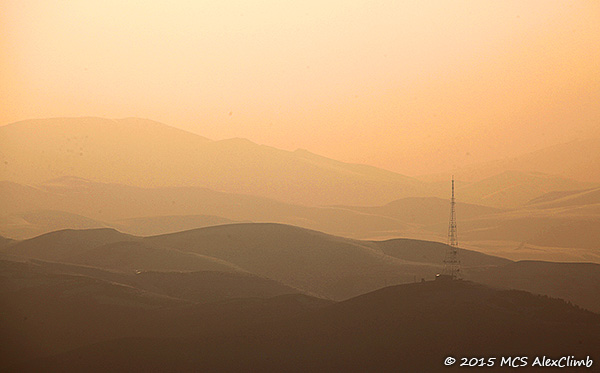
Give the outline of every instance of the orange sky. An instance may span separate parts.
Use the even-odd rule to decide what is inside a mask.
[[[512,155],[572,139],[600,135],[600,2],[596,1],[289,1],[106,1],[4,0],[0,5],[0,125],[28,118],[65,116],[146,117],[201,134],[212,139],[242,137],[284,149],[302,148],[341,160],[371,164],[407,174],[438,172],[453,166]]]

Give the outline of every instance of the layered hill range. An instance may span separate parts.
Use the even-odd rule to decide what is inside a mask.
[[[264,197],[220,192],[201,187],[180,187],[148,188],[92,182],[88,180],[67,177],[35,185],[25,185],[9,182],[0,182],[0,197],[3,213],[0,217],[0,234],[10,239],[24,239],[61,229],[113,228],[132,235],[149,236],[236,222],[278,222],[357,239],[382,239],[400,237],[446,242],[450,200],[434,197],[410,197],[375,206],[311,206],[287,203]],[[515,260],[541,260],[600,263],[600,249],[597,244],[600,240],[600,187],[585,190],[553,192],[545,194],[517,208],[507,209],[459,202],[456,208],[460,246]]]
[[[149,272],[188,272],[209,271],[248,276],[255,276],[279,283],[270,285],[277,291],[298,292],[328,299],[341,300],[375,290],[388,285],[430,280],[443,269],[443,262],[448,246],[437,242],[407,239],[395,239],[380,241],[355,240],[288,225],[268,223],[240,223],[215,226],[150,237],[140,237],[122,233],[112,229],[62,230],[21,241],[3,241],[0,253],[5,260],[26,261],[62,272],[99,278],[156,291],[141,284]],[[495,286],[521,289],[568,300],[591,310],[600,311],[600,265],[588,263],[560,263],[536,261],[513,261],[460,248],[459,253],[464,278]],[[160,294],[172,296],[172,294],[161,290]]]
[[[0,127],[0,141],[2,148],[0,159],[0,173],[3,179],[26,184],[33,184],[65,176],[74,176],[96,181],[146,187],[200,186],[219,191],[264,196],[290,202],[316,205],[355,202],[379,203],[391,200],[399,193],[406,196],[415,194],[424,195],[429,192],[424,189],[425,184],[415,179],[373,167],[339,162],[301,150],[291,152],[253,143],[247,140],[238,138],[220,141],[215,141],[153,121],[133,118],[118,120],[95,118],[58,118],[54,119],[24,121]]]
[[[454,282],[430,281],[440,268],[448,246],[439,243],[405,239],[378,241],[354,240],[287,225],[244,223],[216,226],[151,237],[137,237],[111,229],[61,230],[23,241],[0,240],[0,342],[1,366],[4,371],[137,370],[167,369],[181,371],[317,370],[440,371],[446,356],[505,355],[526,356],[568,354],[595,359],[600,346],[600,264],[523,261],[516,262],[463,249],[459,252],[466,280]]]
[[[104,183],[112,183],[146,187],[200,186],[223,192],[248,194],[271,198],[286,202],[313,205],[379,205],[404,197],[430,196],[447,197],[449,177],[443,177],[444,184],[427,182],[374,167],[341,162],[313,154],[305,150],[285,151],[237,138],[219,141],[215,141],[150,120],[133,118],[115,120],[98,118],[53,118],[22,121],[0,127],[0,179],[23,184],[37,184],[61,177],[71,176]],[[587,141],[584,145],[575,142],[522,157],[536,160],[527,162],[509,161],[473,166],[490,171],[482,172],[483,177],[464,177],[468,182],[461,194],[463,201],[503,207],[522,203],[550,191],[583,189],[600,184],[600,139]],[[556,149],[556,156],[549,156]],[[548,162],[541,161],[547,155]],[[532,174],[537,171],[545,174]]]
[[[214,141],[152,121],[141,119],[58,118],[24,121],[0,127],[0,220],[0,234],[13,239],[25,239],[56,230],[110,227],[130,234],[148,236],[235,222],[279,222],[357,239],[378,239],[401,237],[445,241],[449,211],[449,178],[426,178],[422,180],[369,166],[343,163],[301,150],[289,152],[239,139]],[[576,142],[522,156],[528,162],[506,161],[477,165],[477,173],[459,175],[457,182],[459,240],[464,247],[516,260],[526,259],[600,263],[597,244],[600,227],[599,171],[594,167],[600,156],[600,141],[590,140],[583,144]],[[544,154],[558,148],[560,161],[543,162]],[[581,170],[584,178],[573,170]]]

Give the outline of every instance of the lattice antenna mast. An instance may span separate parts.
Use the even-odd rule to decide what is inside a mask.
[[[451,276],[452,279],[460,279],[460,262],[458,258],[458,246],[457,227],[455,206],[456,204],[455,199],[454,176],[452,176],[452,192],[451,201],[450,218],[448,232],[448,245],[449,245],[444,262],[444,274]]]

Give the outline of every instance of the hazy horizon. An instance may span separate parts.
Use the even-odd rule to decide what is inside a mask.
[[[352,372],[445,371],[467,365],[510,369],[562,362],[597,370],[600,360],[600,1],[492,0],[371,1],[185,0],[122,1],[0,0],[0,320],[0,371],[53,371]]]
[[[565,3],[540,1],[528,2],[385,2],[374,5],[366,2],[305,2],[296,5],[277,2],[145,2],[143,8],[128,2],[7,1],[0,5],[2,26],[1,48],[7,52],[0,66],[0,125],[33,118],[94,116],[112,118],[137,117],[148,118],[216,140],[238,137],[285,150],[303,149],[341,161],[367,164],[409,175],[437,173],[479,162],[514,156],[576,139],[600,138],[600,72],[598,68],[600,37],[600,3],[591,0]]]

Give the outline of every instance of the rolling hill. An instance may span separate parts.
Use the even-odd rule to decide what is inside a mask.
[[[53,232],[31,239],[19,242],[4,250],[3,253],[15,256],[55,262],[77,264],[125,272],[161,270],[166,271],[237,271],[238,267],[217,259],[210,257],[157,247],[142,242],[139,238],[121,233],[113,229],[92,229],[88,230],[66,230]]]
[[[208,227],[170,234],[143,238],[123,234],[111,229],[69,230],[54,232],[31,239],[18,242],[2,250],[2,253],[18,257],[89,266],[128,273],[136,271],[216,271],[243,271],[272,279],[305,292],[334,299],[343,299],[382,287],[388,284],[411,282],[423,278],[431,278],[440,271],[446,245],[423,241],[398,240],[379,243],[374,241],[359,241],[330,235],[297,227],[278,224],[245,223]],[[508,261],[461,249],[465,267],[495,265]],[[430,260],[414,254],[420,247]]]
[[[51,261],[66,262],[72,257],[78,255],[83,252],[93,249],[99,246],[121,242],[135,241],[137,237],[121,233],[113,229],[104,228],[102,229],[72,230],[62,230],[49,233],[27,240],[16,243],[5,249],[6,253],[24,257]]]
[[[525,290],[533,293],[542,294],[567,300],[594,312],[600,313],[600,297],[593,294],[600,294],[600,265],[592,263],[559,263],[535,261],[518,261],[495,267],[480,268],[467,270],[466,276],[470,279],[480,283],[503,288]]]
[[[68,177],[30,186],[0,181],[0,202],[4,215],[0,217],[0,235],[15,239],[23,239],[58,229],[104,227],[112,227],[124,232],[137,235],[156,235],[233,222],[274,222],[293,225],[341,236],[362,239],[385,239],[397,237],[442,241],[446,238],[449,201],[433,197],[404,198],[384,205],[372,206],[352,206],[314,207],[285,203],[266,198],[240,194],[223,193],[199,187],[146,188],[92,182],[84,179]],[[600,208],[596,196],[597,189],[586,190],[553,192],[540,196],[523,206],[509,210],[504,210],[460,202],[457,206],[460,241],[468,248],[515,260],[600,261],[596,246]],[[461,202],[465,197],[459,194]]]
[[[17,365],[16,369],[91,370],[131,371],[166,367],[175,371],[381,371],[447,371],[443,360],[450,355],[457,358],[456,370],[463,357],[496,357],[495,366],[500,367],[500,356],[525,357],[529,368],[537,356],[561,357],[567,353],[585,361],[587,355],[596,363],[600,349],[600,316],[574,307],[563,301],[516,291],[502,291],[467,282],[427,282],[389,287],[342,302],[300,310],[293,314],[272,311],[283,304],[294,307],[291,298],[278,298],[276,302],[266,300],[257,305],[263,316],[258,322],[243,316],[249,313],[247,304],[240,304],[233,310],[226,304],[212,305],[213,312],[203,312],[202,316],[209,321],[218,312],[220,321],[216,327],[210,322],[198,325],[178,314],[166,314],[163,323],[176,325],[183,322],[196,327],[177,337],[147,337],[121,338],[81,347],[71,351]]]
[[[435,242],[406,239],[396,239],[381,241],[361,241],[334,236],[297,227],[275,224],[244,223],[209,227],[170,234],[143,238],[125,235],[112,230],[69,230],[11,244],[0,251],[5,257],[53,261],[42,266],[52,272],[91,277],[152,291],[157,290],[138,281],[149,271],[160,272],[169,271],[188,272],[209,271],[228,272],[230,276],[253,275],[272,280],[306,294],[338,300],[342,300],[390,285],[432,279],[441,271],[448,245]],[[459,254],[465,278],[503,288],[513,288],[566,299],[594,311],[600,311],[597,283],[600,275],[600,267],[596,264],[537,262],[513,262],[509,260],[461,248]],[[182,274],[181,279],[173,282],[182,284],[193,275]],[[515,272],[515,268],[530,268],[530,269]],[[160,293],[178,297],[177,293]],[[565,287],[566,282],[577,288]]]
[[[6,372],[9,365],[20,360],[28,360],[107,340],[129,337],[181,335],[205,328],[209,325],[225,327],[226,323],[220,320],[222,316],[230,321],[222,312],[233,312],[255,320],[272,317],[267,314],[261,315],[262,300],[289,294],[288,301],[283,301],[284,305],[272,307],[271,312],[281,312],[282,316],[297,313],[330,302],[306,296],[299,297],[298,291],[269,280],[246,274],[210,272],[180,273],[143,273],[138,275],[113,273],[89,268],[48,263],[23,263],[0,260],[0,329],[2,333],[0,340],[0,369]],[[277,301],[264,300],[264,303],[276,305]],[[209,306],[209,302],[217,302],[215,306]]]
[[[386,282],[399,283],[414,281],[415,278],[430,277],[439,270],[439,264],[409,261],[386,255],[375,245],[368,242],[346,239],[292,226],[277,224],[235,224],[203,228],[184,232],[146,238],[146,241],[159,247],[167,247],[217,258],[232,263],[249,272],[270,278],[299,289],[333,299],[343,299],[384,286]]]
[[[148,236],[171,233],[209,226],[235,223],[235,221],[218,216],[210,215],[172,215],[170,216],[153,216],[132,218],[114,221],[111,225],[120,231],[130,234],[140,236]]]
[[[35,216],[35,211],[42,210],[65,211],[65,215],[76,214],[131,233],[141,232],[155,234],[165,233],[166,228],[172,232],[230,221],[279,222],[324,231],[335,234],[362,237],[371,235],[375,232],[393,231],[407,225],[392,218],[331,207],[314,207],[284,203],[266,198],[240,194],[223,193],[200,187],[143,188],[114,184],[97,183],[82,179],[69,177],[59,179],[33,186],[26,186],[9,182],[0,182],[0,204],[5,214]],[[25,232],[30,225],[19,226],[4,224],[0,230],[4,232]],[[31,238],[23,235],[12,238]],[[199,214],[208,218],[198,217]]]
[[[80,215],[62,211],[48,210],[37,210],[9,214],[0,216],[0,233],[7,236],[19,239],[30,238],[54,231],[65,229],[79,229],[108,228],[109,224]]]

